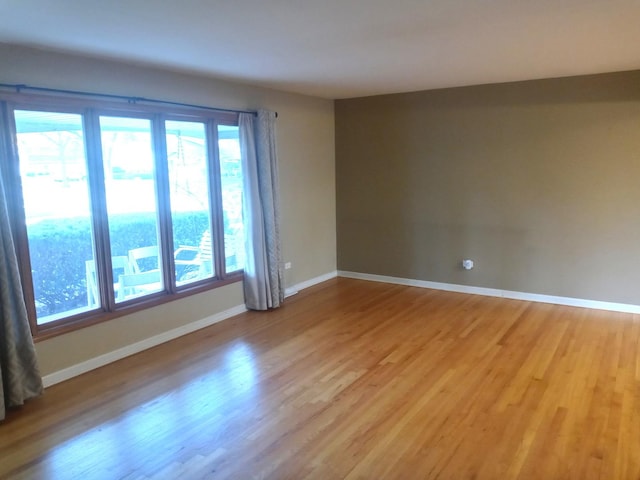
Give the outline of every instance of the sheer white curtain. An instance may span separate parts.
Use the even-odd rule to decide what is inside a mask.
[[[265,310],[278,307],[284,301],[284,289],[281,256],[279,210],[279,189],[277,161],[275,143],[275,112],[260,110],[256,117],[252,114],[240,114],[239,122],[240,144],[242,158],[243,180],[243,208],[246,249],[246,260],[244,272],[244,283],[245,303],[248,309]]]
[[[43,387],[27,316],[26,308],[22,292],[15,249],[11,231],[2,173],[0,170],[0,385],[2,392],[0,399],[0,420],[4,420],[6,408],[24,404],[25,400],[42,394]],[[0,161],[3,161],[2,154],[4,149],[0,138]]]

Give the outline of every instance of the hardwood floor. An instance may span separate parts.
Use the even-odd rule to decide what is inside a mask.
[[[0,428],[0,477],[34,479],[304,479],[429,479],[639,479],[640,475],[640,316],[428,290],[338,278],[306,290],[288,300],[286,306],[270,313],[247,313],[47,389],[45,396],[12,413]]]

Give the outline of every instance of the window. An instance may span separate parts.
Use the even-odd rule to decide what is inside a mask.
[[[240,279],[244,261],[244,233],[242,217],[242,174],[236,114],[197,111],[175,108],[171,110],[132,105],[116,107],[109,104],[32,98],[27,102],[14,102],[15,97],[9,97],[3,104],[6,114],[0,134],[17,146],[2,166],[21,181],[9,187],[26,301],[35,335],[45,335],[116,316]]]
[[[14,114],[17,134],[17,141],[24,210],[36,311],[40,324],[88,311],[94,307],[88,290],[80,285],[78,272],[84,270],[85,262],[94,263],[95,251],[88,179],[85,154],[82,116],[77,114],[16,110]],[[60,239],[68,232],[73,241],[67,245]]]
[[[126,261],[118,261],[119,257],[127,257],[129,263],[127,271],[121,273],[127,277],[121,278],[119,273],[115,284],[117,288],[116,303],[124,302],[132,297],[161,291],[163,289],[162,264],[160,260],[160,231],[159,226],[158,187],[150,120],[144,119],[120,117],[100,116],[99,121],[102,150],[102,163],[104,174],[104,187],[112,269],[115,270],[119,264],[127,265]],[[141,225],[144,225],[144,232],[139,232]],[[142,272],[148,272],[143,277]],[[135,284],[137,278],[140,282]]]
[[[235,271],[244,269],[244,232],[242,218],[242,175],[238,127],[219,125],[218,130],[218,143],[221,178],[222,203],[224,224],[225,264],[227,271]]]
[[[172,233],[174,244],[177,248],[175,252],[176,267],[175,272],[176,283],[187,284],[205,276],[212,278],[215,274],[210,228],[211,222],[210,204],[211,192],[211,179],[208,167],[206,133],[206,125],[201,123],[178,121],[166,121],[165,125],[167,144],[167,154],[169,173],[169,185],[172,213],[173,218],[192,214],[194,218],[183,223],[193,229],[200,238],[196,246],[182,245],[180,225],[174,225]]]

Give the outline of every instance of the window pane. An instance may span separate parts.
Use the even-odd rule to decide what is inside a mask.
[[[158,214],[155,173],[155,165],[150,120],[130,118],[101,116],[100,121],[107,209],[113,269],[117,303],[163,290],[159,244]]]
[[[240,158],[239,131],[237,126],[218,125],[218,131],[221,178],[222,202],[224,221],[225,261],[227,273],[243,269],[245,264],[244,243],[244,231],[242,217],[242,171]]]
[[[61,113],[17,110],[14,114],[16,125],[19,160],[36,310],[37,323],[40,324],[99,307],[100,299],[95,278],[93,234],[82,121],[81,115]]]
[[[165,125],[166,129],[171,209],[172,213],[174,252],[176,269],[175,274],[177,284],[182,285],[215,276],[212,254],[212,240],[210,232],[211,218],[209,180],[205,124],[193,122],[167,121]]]

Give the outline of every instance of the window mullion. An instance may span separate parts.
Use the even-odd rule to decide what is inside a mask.
[[[166,130],[163,116],[158,115],[153,118],[153,144],[155,161],[156,181],[156,192],[158,204],[159,220],[158,219],[161,254],[162,269],[165,288],[171,293],[175,293],[176,289],[175,274],[175,262],[173,254],[174,250],[172,228],[171,208],[169,194],[170,185],[169,181],[166,138]]]
[[[226,271],[224,245],[224,226],[222,204],[222,191],[220,173],[219,151],[218,138],[218,125],[217,121],[211,120],[208,125],[209,146],[208,151],[211,188],[210,188],[212,216],[212,245],[215,269],[218,278],[223,279],[226,277]]]
[[[106,203],[105,182],[103,164],[101,134],[98,114],[92,109],[87,109],[84,115],[86,137],[85,144],[88,167],[88,178],[90,189],[91,205],[95,251],[95,261],[99,295],[104,310],[113,311],[115,307],[114,279],[111,264],[111,254]]]

